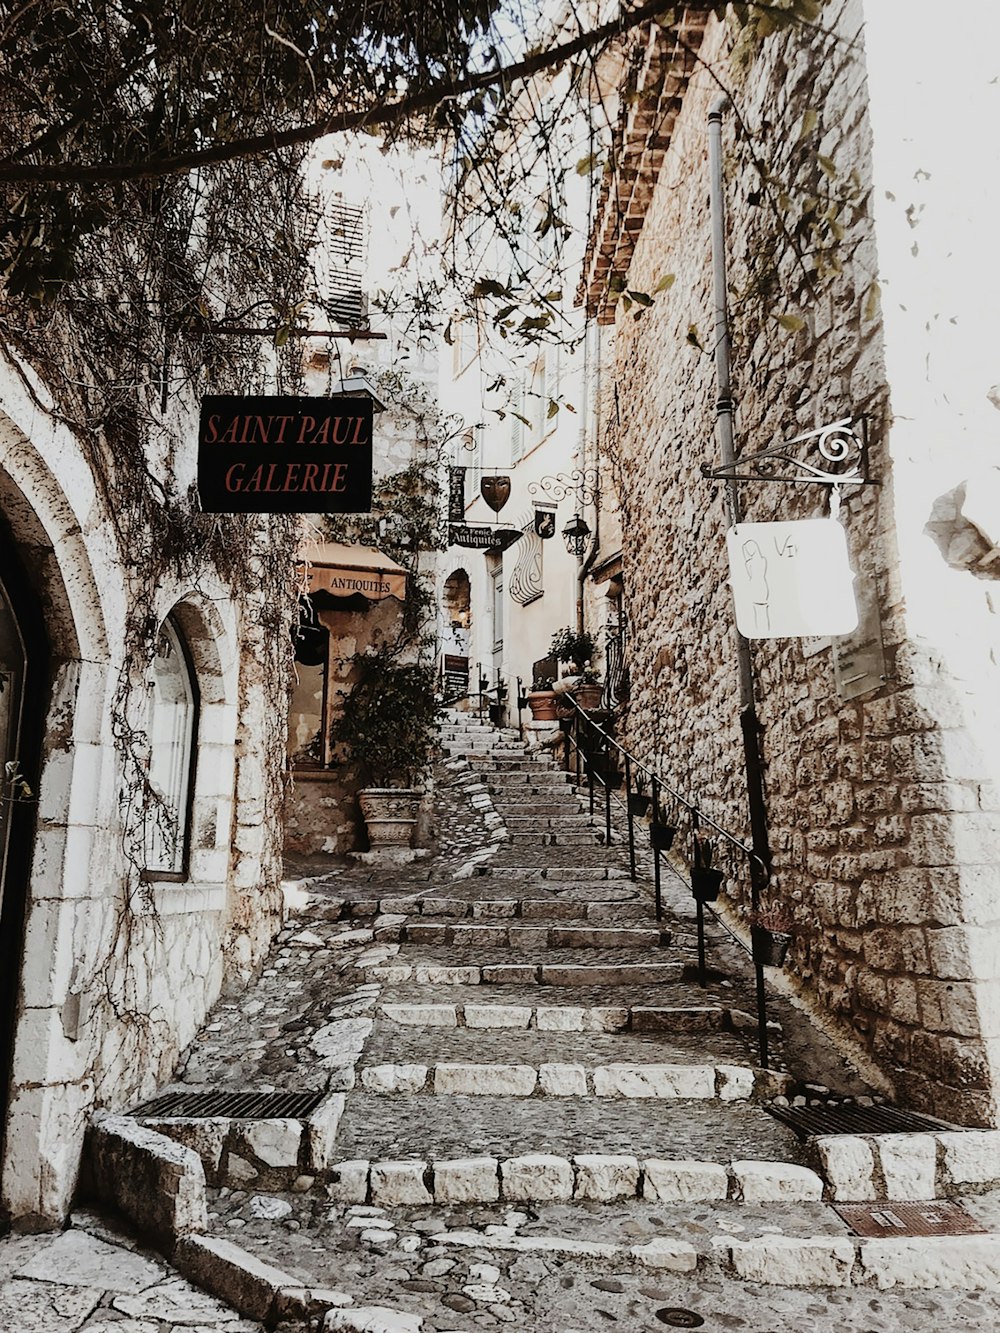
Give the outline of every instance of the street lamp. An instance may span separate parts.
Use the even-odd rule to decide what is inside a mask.
[[[567,524],[562,531],[567,550],[572,555],[579,559],[583,557],[591,530],[589,526],[580,514],[576,514]]]

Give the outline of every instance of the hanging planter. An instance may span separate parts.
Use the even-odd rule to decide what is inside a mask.
[[[650,826],[650,843],[653,848],[662,851],[669,851],[672,846],[678,829],[670,824],[653,822]]]
[[[790,932],[778,931],[759,925],[751,925],[752,958],[757,965],[781,967],[793,938]]]
[[[696,901],[705,902],[713,902],[717,900],[725,877],[723,871],[705,866],[692,866],[691,871],[691,879],[692,893]]]
[[[651,797],[645,793],[639,792],[633,792],[628,797],[628,811],[633,817],[642,818],[647,814],[651,803]]]

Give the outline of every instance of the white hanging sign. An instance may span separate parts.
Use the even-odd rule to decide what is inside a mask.
[[[737,627],[746,638],[833,636],[848,634],[858,626],[858,615],[844,527],[833,518],[740,524],[726,534]]]

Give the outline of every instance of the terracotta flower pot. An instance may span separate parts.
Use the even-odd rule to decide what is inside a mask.
[[[600,710],[603,693],[603,686],[599,683],[581,683],[574,688],[573,693],[577,704],[587,712],[593,712]]]
[[[557,717],[556,705],[558,696],[553,690],[528,692],[527,702],[532,714],[533,719],[537,721],[555,721]]]

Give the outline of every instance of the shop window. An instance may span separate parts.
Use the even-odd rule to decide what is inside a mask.
[[[144,831],[146,877],[182,880],[187,876],[198,715],[198,689],[188,650],[176,626],[168,618],[161,627],[151,673],[151,695],[148,722],[149,746],[148,792]]]
[[[329,631],[320,622],[314,602],[303,597],[300,602],[298,623],[293,633],[295,660],[295,678],[289,712],[288,757],[297,768],[322,768],[328,766],[331,757],[327,722],[328,703]]]

